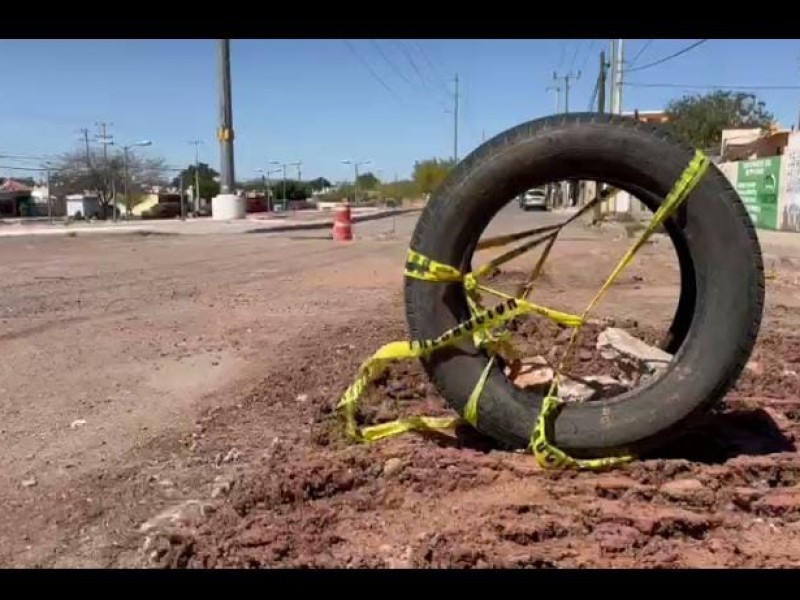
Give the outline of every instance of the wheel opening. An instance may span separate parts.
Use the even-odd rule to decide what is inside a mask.
[[[512,344],[494,355],[509,384],[538,399],[550,392],[558,373],[559,395],[566,401],[588,402],[621,400],[660,380],[669,369],[690,328],[695,302],[695,273],[682,228],[683,215],[677,213],[656,230],[590,313],[588,321],[572,340],[573,329],[536,314],[514,320],[504,333]],[[510,296],[525,297],[535,304],[580,316],[630,246],[644,234],[662,198],[646,190],[614,185],[620,191],[595,206],[589,206],[607,182],[575,180],[548,182],[535,188],[543,194],[544,200],[526,191],[508,200],[475,239],[469,259],[472,271],[528,241],[520,240],[503,247],[480,248],[487,240],[521,231],[545,227],[573,220],[559,231],[546,259],[541,263],[548,241],[498,267],[481,280],[487,287]],[[499,298],[480,290],[482,306],[491,307]],[[538,270],[527,297],[524,290]]]

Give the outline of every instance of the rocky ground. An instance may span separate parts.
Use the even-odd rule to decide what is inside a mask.
[[[37,242],[37,257],[51,253],[53,263],[64,263],[64,243],[80,242],[65,251],[74,271],[38,269],[37,276],[62,276],[42,292],[23,271],[6,272],[3,387],[16,393],[3,399],[5,453],[0,563],[10,566],[260,567],[786,567],[800,565],[800,461],[793,446],[800,427],[800,337],[795,334],[800,253],[766,247],[769,272],[767,317],[752,361],[725,405],[693,432],[653,456],[603,474],[542,471],[529,454],[504,452],[466,428],[450,436],[408,434],[362,446],[347,441],[335,405],[363,359],[385,342],[406,337],[399,283],[406,240],[398,233],[338,250],[323,240],[197,242],[174,238],[106,242],[73,240]],[[602,315],[649,343],[657,342],[674,309],[677,276],[668,244],[650,244],[603,306]],[[558,245],[535,299],[569,310],[579,310],[629,241],[615,234],[579,231]],[[369,423],[411,414],[452,415],[416,363],[398,363],[366,397],[363,416]],[[92,252],[114,274],[121,256],[137,258],[102,291],[119,312],[80,321],[71,304],[66,325],[49,320],[52,296],[84,301],[98,297],[95,280],[80,280],[77,258]],[[49,380],[24,369],[18,353],[26,348],[69,348],[79,340],[86,344],[82,362],[58,353]],[[557,328],[533,320],[519,331],[519,343],[528,356],[545,356],[565,341]],[[98,368],[109,355],[125,367],[163,371],[172,362],[196,361],[210,351],[218,365],[172,372],[170,383]],[[576,356],[575,375],[620,375],[595,346],[600,327],[588,330]],[[14,316],[23,306],[37,306],[48,329]],[[196,376],[223,367],[227,376],[196,383]],[[299,246],[304,257],[291,266],[280,258]],[[135,313],[139,327],[117,325]],[[20,257],[32,250],[8,245]],[[225,317],[204,307],[222,305]],[[186,270],[184,260],[203,267]],[[148,289],[159,300],[148,304]]]

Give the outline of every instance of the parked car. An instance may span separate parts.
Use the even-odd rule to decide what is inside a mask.
[[[518,200],[520,208],[524,210],[547,210],[546,195],[544,188],[536,188],[527,191],[519,196]]]

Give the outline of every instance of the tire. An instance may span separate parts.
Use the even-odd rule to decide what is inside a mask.
[[[668,371],[645,387],[598,402],[567,404],[556,418],[552,442],[576,458],[648,453],[681,432],[721,400],[739,376],[752,351],[762,319],[764,296],[764,276],[761,252],[753,225],[738,195],[721,172],[712,164],[681,210],[664,226],[675,244],[681,268],[682,293],[673,323],[671,349],[676,355]],[[493,216],[521,191],[559,180],[576,179],[603,181],[632,193],[652,209],[666,196],[694,155],[694,150],[675,141],[661,128],[631,119],[588,113],[538,119],[510,129],[482,145],[460,163],[430,199],[415,228],[410,247],[433,259],[469,271],[475,246]],[[526,448],[543,397],[515,387],[497,366],[490,372],[478,405],[478,429],[508,448]],[[406,314],[412,339],[430,339],[470,317],[462,285],[433,283],[407,278],[405,284]],[[440,351],[422,362],[431,379],[452,408],[461,413],[489,358],[468,344]]]

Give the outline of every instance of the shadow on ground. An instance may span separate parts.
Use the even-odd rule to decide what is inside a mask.
[[[761,456],[770,454],[796,451],[794,440],[781,429],[771,415],[762,408],[740,409],[710,414],[703,418],[695,427],[652,454],[649,458],[659,458],[682,459],[708,464],[719,464],[740,456]]]
[[[757,456],[796,451],[794,439],[782,431],[771,415],[761,408],[741,409],[709,414],[690,430],[680,435],[665,445],[643,456],[642,459],[681,459],[704,464],[721,464],[740,456]],[[422,435],[441,446],[465,448],[485,453],[508,449],[493,439],[467,426],[462,426],[457,429],[455,437],[428,431]]]

